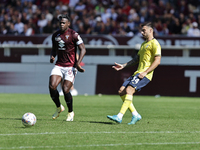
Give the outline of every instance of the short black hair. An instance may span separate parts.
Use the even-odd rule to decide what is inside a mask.
[[[153,24],[152,22],[146,22],[142,24],[141,27],[145,26],[152,27],[150,28],[154,29]]]
[[[58,16],[59,21],[60,20],[63,18],[69,19],[67,20],[70,21],[70,17],[66,14],[62,14]]]

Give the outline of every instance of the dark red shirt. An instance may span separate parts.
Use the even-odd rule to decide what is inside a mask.
[[[73,30],[69,28],[66,32],[62,33],[61,30],[59,30],[52,35],[52,48],[51,55],[55,57],[57,54],[57,58],[58,57],[55,65],[61,66],[64,67],[76,67],[77,58],[76,60],[77,45],[81,44],[83,42],[78,33]]]

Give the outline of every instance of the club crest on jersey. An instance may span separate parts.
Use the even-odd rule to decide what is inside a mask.
[[[70,35],[65,35],[66,40],[68,40],[69,36]]]
[[[149,45],[146,46],[146,47],[147,48]]]

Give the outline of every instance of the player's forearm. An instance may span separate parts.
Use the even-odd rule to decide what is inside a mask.
[[[52,48],[50,58],[51,56],[56,57],[57,54],[56,51],[55,52]]]
[[[85,46],[81,44],[79,47],[80,48],[80,52],[79,57],[77,63],[80,64],[82,60],[86,53],[86,51]]]
[[[161,56],[156,56],[154,61],[149,68],[145,71],[147,74],[152,71],[160,64],[161,60]]]
[[[123,65],[124,68],[132,66],[138,63],[139,61],[139,56],[137,54],[134,58],[133,56],[133,59],[130,61],[124,64]]]

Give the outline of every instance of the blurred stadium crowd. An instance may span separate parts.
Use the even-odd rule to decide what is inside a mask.
[[[165,35],[177,35],[200,36],[200,0],[0,0],[0,34],[23,35],[28,36],[38,34],[51,34],[59,28],[59,23],[57,19],[58,15],[62,13],[68,13],[71,19],[71,28],[78,32],[80,34],[100,34],[121,35],[132,36],[138,34],[140,24],[146,21],[153,21],[155,28],[155,34],[160,36]]]

